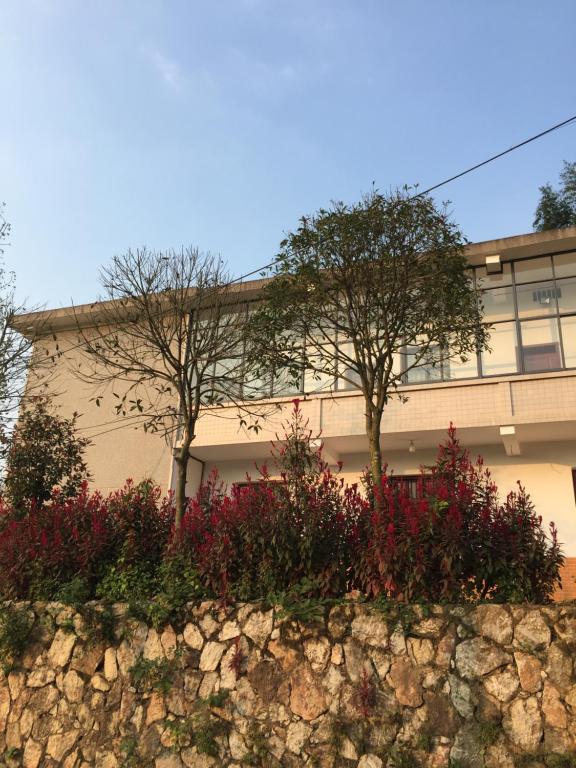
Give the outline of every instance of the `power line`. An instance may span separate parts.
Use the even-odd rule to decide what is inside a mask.
[[[409,201],[417,199],[434,191],[482,167],[563,127],[576,122],[576,115],[574,115],[494,155],[456,174],[407,198]],[[267,264],[245,273],[213,289],[215,293],[258,274],[262,275],[277,263],[277,258]],[[84,343],[79,343],[61,352],[62,355],[82,347]],[[125,428],[132,425],[122,424],[119,428]],[[117,331],[111,331],[109,336]],[[208,290],[207,295],[211,294]]]
[[[414,197],[418,197],[431,192],[492,162],[558,129],[576,121],[576,115],[575,115],[517,144],[512,146],[505,150],[496,154],[485,160],[425,190]]]
[[[572,123],[576,123],[576,115],[550,127],[472,166],[430,187],[407,198],[409,201],[417,199],[470,173],[538,139]],[[213,290],[216,292],[254,276],[263,273],[272,267],[277,263],[277,259],[232,279],[221,286],[215,286]],[[65,351],[70,351],[77,348],[83,344],[79,344]]]

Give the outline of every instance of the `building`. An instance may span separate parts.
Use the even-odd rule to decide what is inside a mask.
[[[486,320],[492,323],[491,350],[465,364],[415,369],[402,388],[409,402],[391,401],[384,414],[381,441],[384,458],[397,474],[415,475],[421,466],[431,463],[451,421],[457,426],[460,438],[473,455],[482,453],[502,493],[507,493],[520,480],[527,488],[545,522],[555,521],[568,559],[562,596],[576,598],[576,227],[476,243],[467,247],[467,258],[479,285],[483,285]],[[328,462],[342,461],[345,479],[355,480],[367,462],[362,396],[352,389],[342,390],[330,382],[303,381],[298,389],[282,386],[268,398],[281,406],[257,435],[246,433],[225,406],[216,416],[210,411],[200,420],[187,479],[190,494],[216,465],[226,484],[244,480],[247,472],[256,475],[255,464],[269,456],[269,445],[297,394],[312,429],[321,433]],[[128,476],[138,479],[151,477],[166,490],[172,486],[173,468],[172,449],[160,437],[137,430],[130,419],[115,418],[111,406],[96,407],[93,390],[74,376],[69,367],[77,351],[76,317],[93,324],[97,305],[86,306],[20,317],[16,324],[26,334],[40,318],[50,332],[36,346],[53,348],[52,332],[57,336],[60,353],[50,385],[60,400],[63,412],[79,411],[82,432],[94,440],[87,456],[96,487],[106,492],[120,487]],[[257,298],[260,280],[239,286],[239,302]]]

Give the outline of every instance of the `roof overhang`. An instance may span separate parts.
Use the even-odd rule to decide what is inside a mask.
[[[486,265],[486,259],[498,255],[502,262],[554,252],[576,250],[576,226],[567,228],[526,234],[473,243],[466,246],[465,251],[468,262],[474,266]],[[96,326],[106,314],[106,302],[97,302],[50,310],[46,310],[20,315],[13,320],[12,326],[27,338],[33,338],[37,336],[80,327]],[[233,292],[242,302],[257,298],[259,293],[270,279],[264,278],[235,284]]]

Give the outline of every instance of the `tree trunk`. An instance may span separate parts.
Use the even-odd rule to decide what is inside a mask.
[[[192,440],[189,436],[185,436],[176,456],[175,460],[177,467],[177,477],[175,493],[175,513],[174,526],[176,530],[180,529],[186,506],[187,499],[186,494],[186,490],[187,472],[189,460],[189,452]]]
[[[382,412],[377,410],[372,411],[368,411],[366,417],[366,431],[368,439],[370,456],[370,469],[373,486],[377,496],[381,484],[382,474],[382,455],[380,445],[380,435]]]

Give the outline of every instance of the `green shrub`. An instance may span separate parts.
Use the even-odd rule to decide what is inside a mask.
[[[51,411],[50,400],[40,396],[26,406],[20,415],[9,444],[6,469],[5,491],[12,505],[13,515],[18,518],[24,517],[32,505],[42,505],[51,498],[54,486],[58,486],[63,497],[75,496],[79,493],[82,483],[90,478],[84,455],[91,441],[76,434],[77,413],[68,419]]]
[[[0,608],[0,664],[5,673],[9,672],[13,668],[25,649],[33,624],[33,620],[29,612],[24,608],[4,603]]]
[[[173,680],[177,667],[179,656],[177,651],[173,659],[165,659],[153,660],[147,659],[142,656],[139,657],[129,671],[135,688],[141,692],[156,690],[165,694],[169,692],[173,684]]]
[[[75,607],[82,605],[90,599],[90,589],[84,577],[77,575],[57,588],[53,595],[54,601]]]

